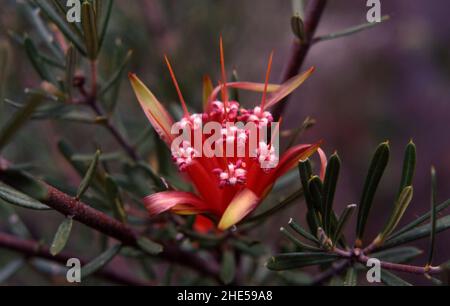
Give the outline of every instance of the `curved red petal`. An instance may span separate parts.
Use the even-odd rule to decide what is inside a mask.
[[[196,213],[204,212],[208,210],[208,205],[200,198],[194,194],[186,192],[178,191],[167,191],[165,192],[155,193],[155,194],[148,196],[143,199],[144,204],[146,208],[149,212],[151,216],[154,216],[170,210],[174,210],[174,212],[181,211],[188,212],[186,211],[198,212]]]

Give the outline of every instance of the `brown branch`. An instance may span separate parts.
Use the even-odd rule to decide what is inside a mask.
[[[8,234],[0,232],[0,248],[4,248],[24,254],[27,257],[35,257],[45,259],[65,266],[70,258],[79,258],[82,265],[83,265],[89,262],[84,259],[80,259],[78,255],[70,254],[66,252],[63,252],[55,256],[51,255],[48,247],[43,245],[39,242],[31,240],[24,240]],[[118,284],[136,286],[149,286],[153,284],[126,274],[121,273],[112,268],[106,266],[102,269],[96,272],[98,276]]]
[[[82,202],[43,182],[42,183],[47,189],[47,198],[41,202],[66,216],[70,216],[81,223],[104,234],[121,242],[125,245],[135,247],[138,245],[137,241],[139,237],[138,233],[133,229],[127,225],[120,222],[104,213],[93,208]],[[205,260],[193,253],[185,251],[174,245],[164,245],[164,251],[156,257],[191,269],[220,282],[219,273],[219,266],[215,261]],[[14,188],[14,182],[9,181],[6,177],[2,175],[0,167],[0,179]]]
[[[292,44],[290,57],[282,77],[282,84],[298,74],[312,45],[314,36],[327,2],[327,0],[312,0],[308,8],[308,12],[305,21],[305,35],[304,40],[300,41],[297,38]],[[289,96],[274,107],[273,114],[275,119],[279,119],[287,106]]]

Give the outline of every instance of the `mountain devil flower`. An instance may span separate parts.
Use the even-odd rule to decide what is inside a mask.
[[[153,127],[171,150],[173,160],[177,167],[194,186],[196,193],[173,190],[156,193],[144,198],[143,202],[151,216],[168,211],[183,215],[206,215],[216,221],[218,230],[226,230],[239,222],[254,210],[269,193],[277,180],[297,165],[298,161],[306,159],[318,151],[322,166],[321,175],[323,176],[327,158],[319,147],[321,143],[297,145],[291,148],[279,157],[277,143],[279,124],[275,124],[270,108],[290,94],[312,74],[314,67],[280,85],[269,84],[272,59],[271,53],[265,83],[241,82],[227,82],[222,43],[221,39],[220,46],[222,78],[218,86],[207,91],[203,112],[198,114],[190,114],[169,61],[165,58],[185,115],[176,123],[167,111],[150,90],[133,74],[129,75],[132,86],[141,106]],[[263,93],[260,104],[250,109],[245,108],[237,101],[230,100],[228,92],[230,88]],[[272,127],[271,137],[260,137],[264,128]],[[205,131],[209,123],[220,129],[216,134],[211,130]],[[180,131],[188,132],[188,136],[180,137]],[[253,125],[255,129],[247,129],[242,126]],[[208,146],[213,152],[204,151]]]

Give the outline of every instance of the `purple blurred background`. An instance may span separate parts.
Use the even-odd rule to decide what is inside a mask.
[[[295,128],[309,115],[317,120],[317,125],[306,133],[301,142],[325,141],[324,148],[329,155],[336,149],[344,162],[335,205],[338,212],[350,203],[358,203],[370,158],[378,144],[386,140],[390,140],[392,151],[391,161],[376,197],[374,208],[377,212],[371,220],[367,236],[375,236],[390,212],[398,187],[404,148],[411,138],[418,147],[418,167],[415,182],[415,197],[403,223],[429,209],[430,187],[430,166],[435,165],[438,172],[438,198],[440,202],[450,197],[450,141],[447,133],[450,127],[450,24],[449,18],[450,2],[445,0],[426,1],[420,0],[383,0],[382,14],[391,16],[390,20],[373,28],[348,37],[319,43],[312,48],[302,70],[315,66],[317,72],[293,95],[284,117],[285,128]],[[142,77],[162,100],[175,103],[176,96],[162,62],[164,52],[170,56],[186,97],[195,107],[201,104],[201,79],[204,74],[211,74],[216,81],[219,76],[218,53],[218,38],[221,33],[224,38],[228,71],[235,67],[242,80],[263,81],[266,63],[270,51],[275,50],[272,81],[278,82],[287,59],[293,37],[290,28],[291,0],[205,1],[165,1],[159,0],[131,1],[117,0],[109,38],[121,37],[123,44],[135,50],[131,69]],[[330,1],[318,30],[318,35],[331,33],[365,22],[368,8],[362,0]],[[7,96],[11,98],[20,97],[24,86],[35,86],[38,79],[19,47],[13,45],[14,55]],[[39,125],[39,134],[45,145],[41,156],[35,156],[24,144],[9,148],[8,153],[14,160],[37,160],[50,169],[57,167],[49,156],[54,148],[53,131],[49,125]],[[128,85],[124,83],[120,100],[121,113],[132,132],[145,124],[145,120],[139,110]],[[21,16],[15,1],[5,0],[0,13],[2,34],[5,39],[5,30],[28,31],[30,26]],[[446,238],[440,235],[436,261],[450,257],[450,250],[446,244]],[[81,148],[89,146],[82,135],[87,131],[78,127],[72,140]],[[288,213],[302,217],[304,209],[298,205]],[[285,216],[277,219],[278,225],[287,224]],[[21,136],[24,142],[33,142],[30,136]],[[70,125],[59,130],[60,135]],[[419,245],[426,248],[427,240]],[[106,50],[105,61],[111,51]]]

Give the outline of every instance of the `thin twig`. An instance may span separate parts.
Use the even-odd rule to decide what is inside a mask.
[[[39,242],[31,240],[26,240],[4,233],[0,232],[0,248],[4,248],[21,253],[29,257],[35,257],[47,260],[61,264],[65,266],[70,258],[79,258],[81,263],[84,266],[88,261],[84,259],[80,259],[78,255],[70,254],[66,252],[61,253],[55,256],[51,255],[48,247],[43,245]],[[139,286],[150,286],[152,283],[134,277],[130,275],[121,273],[116,269],[106,267],[96,272],[97,275],[112,282],[124,285]]]
[[[137,247],[139,235],[131,227],[118,221],[102,212],[97,210],[82,202],[43,182],[42,183],[47,189],[47,198],[41,202],[66,216],[70,216],[81,223],[104,234],[121,242],[125,245]],[[181,265],[194,270],[219,282],[219,267],[216,262],[209,260],[205,260],[193,253],[185,251],[174,245],[164,245],[164,251],[156,257],[163,260]],[[7,177],[3,176],[1,171],[5,169],[0,169],[0,180],[14,187],[16,182],[8,181]]]

